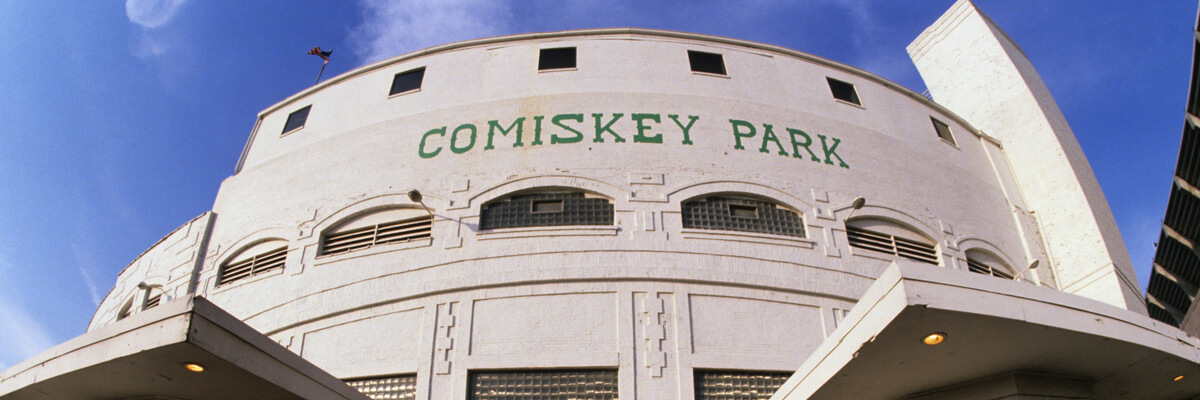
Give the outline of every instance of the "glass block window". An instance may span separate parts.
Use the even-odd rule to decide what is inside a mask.
[[[540,49],[538,68],[540,70],[567,69],[572,68],[576,68],[576,48],[572,47],[566,48]]]
[[[931,119],[938,137],[952,144],[957,144],[950,130],[949,126],[945,123],[941,121],[931,117]]]
[[[283,268],[286,260],[287,243],[282,241],[269,241],[248,248],[240,252],[241,255],[235,257],[223,265],[218,276],[218,285],[224,285],[242,279]]]
[[[849,246],[853,248],[888,254],[934,265],[939,264],[936,248],[933,243],[914,231],[891,222],[875,219],[857,220],[848,222],[846,228]]]
[[[281,134],[282,135],[298,130],[304,127],[311,108],[311,105],[305,107],[290,114],[289,115]]]
[[[614,225],[614,208],[612,202],[608,199],[588,196],[581,192],[551,192],[516,195],[484,205],[481,211],[480,228],[484,230],[506,228],[540,226],[583,225]]]
[[[696,371],[694,375],[695,395],[695,400],[768,400],[793,373],[781,372],[738,371]]]
[[[523,370],[519,371],[482,371],[470,373],[468,387],[469,400],[613,400],[618,399],[618,379],[616,370]]]
[[[723,61],[723,56],[719,54],[688,50],[688,54],[690,66],[693,72],[700,72],[721,75],[727,75]]]
[[[416,90],[420,89],[422,85],[423,77],[425,71],[425,67],[419,68],[404,72],[399,73],[395,75],[390,89],[389,96]]]
[[[682,203],[682,223],[684,228],[742,231],[801,237],[805,237],[803,221],[799,213],[779,206],[769,201],[745,198],[712,196],[688,201]]]
[[[861,105],[860,101],[853,84],[827,77],[827,81],[834,98],[857,105]]]
[[[415,399],[416,387],[416,375],[398,375],[396,376],[381,377],[362,379],[345,380],[347,385],[356,389],[373,400],[394,399],[404,400],[409,399]]]

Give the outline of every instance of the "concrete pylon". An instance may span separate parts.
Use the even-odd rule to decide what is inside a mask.
[[[1079,144],[1061,111],[1026,55],[996,24],[968,0],[960,0],[906,48],[934,99],[988,134],[1001,140],[1010,166],[1019,186],[1023,202],[1037,220],[1048,255],[1060,289],[1145,314],[1145,308],[1126,248],[1105,197]]]

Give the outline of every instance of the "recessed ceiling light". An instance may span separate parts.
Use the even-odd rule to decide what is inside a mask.
[[[928,345],[936,345],[942,343],[947,337],[946,333],[940,332],[935,332],[928,335],[923,338],[922,342]]]
[[[202,372],[206,369],[203,366],[195,363],[185,363],[184,366],[187,370],[194,372]]]
[[[1172,379],[1177,382],[1182,380],[1183,378],[1184,380],[1184,375],[1179,375]]]

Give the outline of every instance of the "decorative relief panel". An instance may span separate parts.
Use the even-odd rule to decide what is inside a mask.
[[[642,328],[644,344],[643,349],[643,367],[647,369],[651,377],[663,377],[663,370],[666,366],[667,354],[664,342],[667,338],[668,322],[671,316],[667,312],[663,299],[656,293],[647,293],[639,317],[639,322]]]
[[[433,372],[440,375],[449,374],[451,369],[451,353],[454,348],[454,337],[456,322],[456,318],[455,313],[459,307],[459,303],[454,302],[437,305],[437,310],[436,333],[434,341],[435,355],[433,365]]]

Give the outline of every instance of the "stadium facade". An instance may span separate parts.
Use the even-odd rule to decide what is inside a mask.
[[[0,397],[5,399],[176,398],[665,399],[871,399],[1016,398],[1177,399],[1200,393],[1200,341],[1148,316],[1128,256],[1099,186],[1065,119],[1020,48],[969,1],[957,3],[908,47],[935,101],[862,70],[777,46],[695,34],[641,29],[600,29],[507,36],[442,45],[359,68],[299,93],[261,112],[233,175],[223,182],[212,209],[164,237],[123,270],[84,334],[0,374]]]

